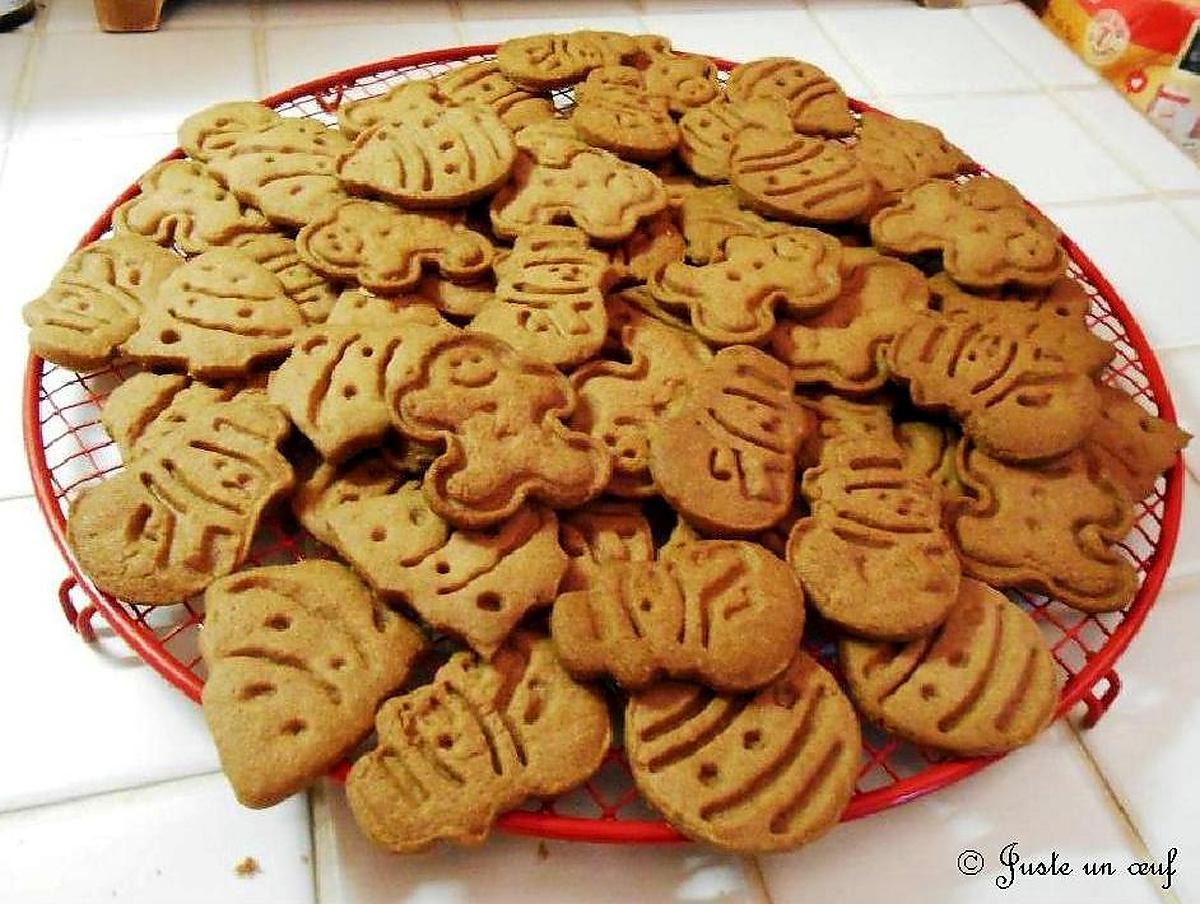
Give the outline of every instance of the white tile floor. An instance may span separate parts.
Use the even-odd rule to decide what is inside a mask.
[[[237,808],[218,774],[197,710],[109,639],[87,649],[68,631],[53,601],[63,567],[37,520],[16,430],[25,336],[14,328],[3,332],[6,394],[0,408],[0,528],[0,565],[10,596],[0,648],[5,724],[31,727],[15,744],[10,730],[0,751],[0,900],[32,904],[120,900],[132,902],[461,902],[482,900],[865,901],[1133,902],[1155,900],[1156,883],[1124,876],[1027,878],[1001,894],[992,881],[1000,845],[1016,839],[1023,857],[1107,858],[1119,865],[1181,849],[1169,900],[1200,902],[1197,684],[1194,651],[1200,629],[1200,483],[1189,477],[1177,558],[1158,606],[1120,666],[1125,689],[1107,717],[1091,732],[1060,724],[1033,746],[952,789],[894,811],[850,824],[798,854],[747,861],[686,846],[634,850],[504,837],[473,851],[443,850],[412,859],[384,857],[349,828],[340,791],[323,787],[310,814],[305,797],[260,814]],[[678,46],[737,58],[779,53],[804,55],[882,107],[928,119],[1039,201],[1083,245],[1118,287],[1156,345],[1183,424],[1200,432],[1200,173],[1016,4],[972,3],[967,11],[925,12],[907,0],[592,0],[406,0],[168,0],[163,30],[156,35],[104,36],[95,29],[90,0],[48,0],[36,22],[0,37],[0,255],[9,314],[43,286],[88,223],[123,186],[169,147],[177,119],[212,99],[257,96],[341,67],[428,47],[492,40],[529,31],[583,26],[666,33]],[[958,874],[954,858],[967,846],[983,852],[988,869],[973,879]],[[249,854],[263,872],[239,879],[233,866]]]

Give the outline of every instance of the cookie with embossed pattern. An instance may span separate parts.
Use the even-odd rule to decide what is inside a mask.
[[[720,97],[707,104],[687,111],[679,121],[680,136],[679,155],[691,171],[701,178],[714,182],[724,182],[730,179],[730,161],[735,137],[744,128],[754,125],[782,132],[792,130],[785,101],[779,98],[764,97],[739,103]]]
[[[225,773],[239,801],[250,808],[268,807],[299,791],[331,769],[370,732],[377,705],[404,683],[425,641],[416,627],[387,609],[344,565],[313,559],[296,564],[250,569],[214,582],[206,593],[205,619],[199,646],[209,672],[202,693],[203,710]]]
[[[335,158],[350,145],[343,134],[312,118],[283,117],[267,106],[248,102],[219,103],[187,118],[179,129],[180,144],[194,158],[205,163],[209,172],[240,200],[261,210],[274,223],[295,228],[328,213],[332,205],[347,197],[334,171]]]
[[[845,639],[839,643],[839,657],[853,701],[867,718],[885,727],[889,732],[925,747],[944,750],[963,757],[999,754],[1030,742],[1052,720],[1060,696],[1054,661],[1036,622],[1020,606],[981,582],[966,578],[961,581],[958,597],[946,620],[936,632],[904,644]]]
[[[452,281],[468,283],[479,279],[489,271],[494,253],[492,243],[482,235],[442,217],[424,213],[406,212],[384,203],[352,198],[338,205],[330,216],[306,225],[297,236],[297,248],[302,259],[319,272],[333,279],[352,280],[367,289],[383,294],[396,294],[410,290],[419,283],[425,267],[435,267],[444,276]]]
[[[555,507],[573,507],[597,496],[608,482],[611,471],[610,455],[599,440],[564,426],[577,401],[569,382],[554,367],[527,360],[502,341],[483,333],[465,333],[441,339],[416,356],[395,355],[386,379],[394,426],[411,439],[444,444],[445,451],[430,467],[424,487],[435,512],[458,527],[477,528],[493,525],[513,515],[526,500],[540,500]]]
[[[1010,321],[921,312],[898,334],[887,350],[887,361],[893,375],[907,384],[914,404],[925,409],[949,411],[961,422],[963,430],[991,454],[1012,461],[1044,459],[1072,450],[1085,439],[1099,415],[1100,399],[1089,375],[1073,368],[1059,349]]]
[[[99,588],[122,599],[152,605],[178,603],[201,591],[217,578],[236,570],[244,561],[265,507],[292,488],[292,467],[276,448],[289,431],[287,420],[262,392],[249,390],[221,404],[210,405],[204,415],[172,431],[113,478],[86,488],[73,500],[67,521],[67,538],[77,562]]]
[[[730,180],[741,202],[763,214],[799,223],[835,223],[853,220],[868,212],[877,198],[878,184],[873,176],[844,145],[837,142],[749,125],[736,134],[730,157]]]
[[[559,585],[559,592],[588,589],[598,581],[600,574],[614,564],[653,561],[655,552],[651,526],[637,501],[600,498],[571,511],[562,513],[559,520],[559,543],[568,558],[568,566]]]
[[[200,162],[185,160],[168,160],[155,165],[139,181],[140,193],[117,207],[112,214],[113,231],[137,233],[167,247],[172,245],[185,254],[199,254],[215,246],[228,245],[238,235],[273,231],[271,225],[259,210],[245,206],[210,174]]]
[[[804,622],[804,596],[788,565],[761,547],[745,541],[706,540],[665,549],[657,562],[615,563],[597,570],[587,589],[562,593],[555,602],[551,617],[551,632],[557,653],[565,668],[578,678],[610,675],[626,690],[635,691],[663,679],[693,680],[722,691],[741,692],[764,686],[784,670],[798,648]]]
[[[891,204],[898,200],[902,193],[931,178],[949,177],[972,170],[975,164],[968,156],[947,140],[940,130],[920,122],[895,117],[879,112],[869,111],[862,114],[857,142],[852,152],[880,184],[880,203]]]
[[[642,220],[666,208],[666,193],[660,180],[652,173],[600,148],[590,147],[576,136],[572,127],[561,128],[552,120],[553,129],[540,129],[541,122],[523,129],[516,139],[521,148],[510,179],[493,197],[490,208],[491,224],[498,237],[512,239],[532,227],[571,222],[599,242],[615,242],[627,238]]]
[[[702,686],[667,682],[630,697],[625,714],[625,744],[634,781],[644,798],[686,836],[729,850],[746,853],[792,849],[816,838],[837,823],[853,793],[860,766],[861,738],[857,715],[833,677],[805,652],[798,652],[782,675],[754,695],[718,695]]]
[[[844,249],[841,255],[840,290],[827,309],[802,318],[790,317],[780,321],[770,334],[770,349],[776,357],[788,364],[798,385],[822,384],[836,391],[861,394],[876,391],[885,384],[888,374],[883,352],[894,337],[918,312],[929,309],[930,294],[925,278],[914,266],[864,249]]]
[[[968,497],[951,508],[948,523],[966,573],[999,588],[1015,587],[1048,595],[1084,612],[1106,612],[1124,608],[1132,599],[1138,587],[1137,571],[1115,546],[1128,534],[1134,523],[1132,505],[1119,485],[1082,449],[1036,465],[1009,464],[991,457],[964,438],[957,451],[956,470]]]
[[[1153,415],[1128,394],[1113,386],[1097,385],[1101,401],[1100,414],[1084,444],[1087,453],[1097,459],[1115,482],[1124,490],[1130,502],[1140,501],[1153,492],[1157,478],[1174,464],[1180,451],[1187,446],[1192,436],[1176,424]]]
[[[1112,343],[1089,330],[1086,319],[1091,300],[1077,282],[1065,275],[1044,291],[1000,291],[995,297],[972,294],[962,289],[946,273],[939,273],[928,280],[933,306],[944,314],[972,318],[981,321],[995,320],[1010,324],[1023,334],[1053,349],[1072,369],[1089,374],[1098,373],[1111,360],[1114,351]]]
[[[801,60],[777,57],[762,59],[737,66],[731,73],[727,85],[727,91],[732,102],[743,103],[762,98],[779,98],[786,102],[794,131],[802,134],[832,136],[850,135],[855,130],[855,120],[850,111],[848,99],[838,84],[818,67]]]
[[[487,664],[470,653],[458,653],[437,672],[432,683],[385,703],[376,717],[379,745],[354,764],[345,785],[352,813],[362,830],[380,845],[397,852],[416,852],[442,839],[462,844],[479,844],[486,838],[497,815],[530,796],[552,797],[582,783],[599,768],[613,736],[607,706],[599,691],[573,681],[557,662],[549,640],[522,631]]]
[[[1065,275],[1066,253],[1059,243],[1059,231],[1047,219],[1027,206],[1022,196],[1008,183],[996,178],[975,178],[961,186],[945,181],[931,180],[904,193],[898,203],[872,216],[870,227],[872,242],[883,252],[905,255],[941,251],[946,273],[960,285],[984,289],[1011,284],[1028,288],[1048,288]]]
[[[841,289],[840,261],[842,249],[836,239],[816,230],[798,227],[775,237],[733,236],[722,245],[715,261],[697,267],[682,262],[670,263],[647,284],[653,297],[668,309],[687,309],[694,330],[714,345],[757,344],[765,340],[776,323],[775,312],[777,307],[797,316],[816,313],[829,306]]]
[[[413,79],[402,82],[381,95],[360,98],[341,103],[337,111],[338,127],[348,138],[353,139],[371,127],[398,118],[441,111],[454,103],[449,97],[442,93],[436,80],[428,79]]]
[[[387,600],[415,612],[434,629],[457,636],[486,658],[491,658],[513,629],[529,612],[552,603],[568,561],[558,542],[558,521],[553,511],[539,506],[521,506],[510,518],[485,530],[454,529],[433,511],[417,479],[391,485],[387,492],[371,492],[329,508],[326,517],[334,548]]]
[[[571,120],[581,137],[593,146],[606,149],[623,158],[638,161],[654,161],[667,156],[673,152],[679,140],[679,130],[670,114],[668,98],[648,91],[641,72],[633,67],[615,66],[594,69],[575,91],[575,105]]]
[[[515,130],[531,123],[551,118],[555,115],[554,105],[548,97],[521,88],[505,76],[496,60],[483,60],[457,68],[437,77],[434,81],[440,93],[456,104],[483,104],[494,110],[506,126]]]
[[[641,221],[633,233],[620,244],[612,246],[606,250],[617,272],[617,280],[621,283],[633,282],[644,283],[668,264],[683,260],[686,253],[686,243],[670,208]]]
[[[709,58],[699,55],[675,52],[667,39],[650,35],[634,37],[641,49],[636,65],[642,72],[647,90],[651,93],[666,98],[672,113],[678,115],[711,102],[722,93],[715,64]]]
[[[622,294],[608,300],[610,328],[617,338],[617,346],[630,356],[629,362],[602,359],[585,363],[572,372],[570,379],[580,401],[568,421],[570,426],[600,439],[612,454],[612,475],[606,491],[618,496],[640,498],[655,495],[655,485],[650,473],[648,427],[666,412],[672,400],[684,393],[690,381],[703,369],[712,352],[694,335],[664,323],[629,303]]]
[[[795,524],[788,539],[787,560],[795,570],[813,607],[837,627],[858,636],[887,640],[906,640],[925,635],[942,622],[956,599],[961,570],[954,548],[941,523],[941,494],[930,480],[907,470],[902,450],[894,441],[886,411],[874,412],[874,406],[856,406],[853,416],[833,423],[822,423],[823,432],[836,428],[822,445],[818,465],[804,472],[802,491],[812,513]]]
[[[608,327],[603,295],[618,274],[604,253],[590,247],[587,235],[573,227],[549,226],[533,228],[519,236],[512,250],[494,265],[497,283],[493,299],[485,303],[472,320],[469,329],[497,336],[529,360],[557,366],[575,365],[593,357],[601,349]]]
[[[461,207],[490,194],[506,181],[516,158],[516,148],[510,130],[490,107],[474,104],[393,117],[362,132],[337,158],[336,173],[341,182],[355,193],[377,195],[410,209]]]
[[[583,80],[591,70],[604,66],[618,65],[632,59],[639,50],[633,38],[616,32],[581,30],[575,32],[542,34],[509,39],[499,44],[496,53],[496,60],[503,74],[517,85],[536,90],[543,90],[565,86]]]
[[[48,361],[73,370],[83,371],[99,369],[118,353],[122,343],[137,329],[139,316],[145,303],[153,298],[162,282],[183,263],[183,259],[140,235],[125,232],[91,243],[71,255],[42,295],[25,305],[21,315],[30,328],[29,343],[33,352]]]
[[[306,324],[299,306],[275,274],[237,249],[217,247],[190,260],[171,273],[142,312],[139,328],[125,343],[126,353],[143,364],[183,369],[194,376],[206,379],[220,379],[243,375],[256,364],[285,358]]]
[[[687,194],[681,202],[679,214],[681,230],[687,244],[687,258],[694,263],[705,264],[718,257],[718,253],[728,238],[741,235],[771,238],[789,232],[793,227],[788,224],[769,220],[751,210],[741,208],[735,191],[730,186],[712,186],[698,189]]]
[[[711,534],[744,537],[767,529],[787,515],[794,497],[796,458],[801,442],[811,426],[811,418],[792,396],[793,383],[785,365],[751,346],[732,346],[721,350],[690,382],[690,391],[675,401],[649,429],[651,474],[662,495],[686,518]]]

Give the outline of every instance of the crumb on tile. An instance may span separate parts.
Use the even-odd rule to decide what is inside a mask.
[[[550,852],[546,842],[543,840],[538,842],[537,855],[540,860],[546,860],[550,856]]]
[[[247,856],[238,863],[235,867],[235,872],[238,876],[243,878],[253,876],[260,872],[260,867],[258,861],[253,857]]]

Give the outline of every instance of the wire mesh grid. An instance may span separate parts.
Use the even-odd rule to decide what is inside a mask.
[[[196,645],[203,607],[195,600],[177,606],[145,607],[111,599],[96,589],[77,569],[62,538],[67,506],[84,486],[102,480],[121,468],[120,454],[98,419],[110,391],[136,369],[121,363],[94,373],[78,374],[31,357],[26,396],[26,442],[38,497],[55,537],[74,574],[74,590],[64,585],[62,604],[69,614],[78,610],[69,595],[99,609],[137,652],[193,699],[197,699],[205,676]],[[1111,667],[1153,603],[1174,543],[1179,508],[1178,465],[1136,507],[1136,525],[1119,547],[1136,566],[1142,586],[1133,604],[1123,612],[1087,615],[1039,595],[1011,594],[1034,616],[1045,635],[1065,680],[1059,716],[1082,699],[1094,721],[1119,686]],[[680,837],[639,799],[618,745],[610,753],[600,771],[584,787],[554,800],[532,800],[500,819],[507,830],[551,837],[626,842],[675,840]],[[863,725],[864,752],[855,794],[845,818],[857,818],[916,797],[957,780],[991,762],[991,758],[956,759],[903,742],[868,724]],[[1071,256],[1070,273],[1092,300],[1087,320],[1093,331],[1114,344],[1115,354],[1102,379],[1128,392],[1151,413],[1174,417],[1153,353],[1118,297],[1071,241],[1063,240]],[[492,48],[478,47],[421,55],[350,70],[267,99],[280,113],[334,122],[339,103],[379,94],[405,80],[435,76],[455,67],[486,58]],[[249,564],[276,564],[328,553],[300,528],[285,507],[264,523],[251,551]],[[805,642],[836,672],[832,646],[817,632]],[[99,238],[109,227],[106,213],[83,241]],[[569,90],[555,92],[556,106],[566,109],[571,102]],[[1095,689],[1108,681],[1105,698],[1096,698]]]

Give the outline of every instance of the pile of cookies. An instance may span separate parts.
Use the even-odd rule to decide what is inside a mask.
[[[999,178],[965,178],[973,164],[934,128],[876,113],[854,115],[842,89],[815,65],[787,58],[742,64],[722,83],[711,60],[677,52],[661,37],[579,32],[508,40],[491,59],[342,105],[335,128],[247,102],[223,103],[191,116],[178,131],[185,157],[156,165],[112,218],[112,235],[79,250],[25,312],[33,352],[63,367],[88,371],[121,359],[143,367],[108,398],[101,417],[126,467],[73,499],[67,530],[74,557],[99,588],[130,602],[164,606],[204,594],[205,715],[238,799],[261,808],[295,793],[358,750],[346,787],[356,820],[372,838],[396,852],[484,839],[498,814],[531,796],[553,796],[588,780],[619,733],[640,793],[684,834],[737,852],[793,848],[836,824],[860,776],[860,717],[923,746],[970,757],[1024,745],[1052,719],[1060,696],[1054,663],[1035,621],[1000,590],[1040,592],[1088,613],[1121,609],[1136,593],[1137,573],[1116,545],[1188,436],[1099,378],[1114,349],[1085,326],[1088,297],[1068,275],[1057,231]],[[330,558],[244,568],[259,525],[284,500]],[[835,643],[845,688],[802,647],[806,625]],[[574,110],[557,109],[550,91],[573,85]],[[431,663],[435,637],[457,650]]]

